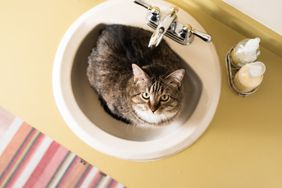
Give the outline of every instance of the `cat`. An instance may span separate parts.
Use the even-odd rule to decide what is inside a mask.
[[[106,25],[100,32],[96,45],[93,49],[88,59],[87,76],[90,84],[98,94],[101,103],[106,111],[115,118],[129,124],[140,126],[156,126],[167,125],[179,112],[181,108],[183,96],[183,80],[185,73],[183,66],[183,61],[169,46],[164,40],[155,48],[148,48],[148,43],[152,33],[141,28],[122,25],[114,24],[112,25]]]

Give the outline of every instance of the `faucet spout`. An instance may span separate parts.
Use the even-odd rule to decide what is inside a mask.
[[[170,14],[165,17],[165,18],[161,20],[153,34],[150,39],[148,47],[157,47],[161,41],[164,35],[170,27],[172,23],[176,20],[177,16],[176,14],[178,11],[178,9],[176,8],[172,8]]]
[[[150,48],[157,47],[161,41],[163,37],[164,33],[164,29],[162,28],[158,28],[160,29],[156,29],[154,33],[152,35],[150,39],[148,47]]]

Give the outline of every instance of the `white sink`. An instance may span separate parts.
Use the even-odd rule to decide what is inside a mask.
[[[220,97],[221,77],[218,57],[215,49],[213,43],[205,43],[196,37],[190,46],[183,46],[165,37],[164,38],[175,52],[187,62],[186,66],[187,74],[184,86],[186,95],[184,103],[185,107],[182,111],[180,117],[169,125],[158,128],[143,128],[130,126],[114,119],[106,113],[100,105],[97,96],[89,84],[86,75],[87,60],[91,49],[95,44],[99,30],[106,24],[122,24],[140,27],[152,31],[145,23],[146,10],[130,1],[126,0],[107,1],[95,7],[84,14],[74,22],[64,36],[57,51],[53,71],[53,90],[57,106],[63,118],[71,130],[82,140],[93,148],[106,154],[120,158],[132,160],[149,160],[158,159],[178,152],[189,146],[199,138],[207,128],[213,117]],[[200,24],[192,17],[184,11],[180,9],[178,13],[178,21],[182,23],[188,23],[200,31],[204,31]],[[157,0],[150,3],[160,7],[162,11],[169,9],[172,5],[166,2]]]

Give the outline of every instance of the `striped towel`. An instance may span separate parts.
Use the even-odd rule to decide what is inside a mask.
[[[73,187],[96,187],[119,188],[124,186],[95,167],[89,164],[50,138],[16,117],[5,111],[0,106],[0,187],[21,187],[30,188],[59,187],[64,187],[68,188]]]

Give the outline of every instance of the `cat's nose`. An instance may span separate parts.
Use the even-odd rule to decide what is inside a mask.
[[[159,104],[157,103],[152,103],[154,104],[149,103],[149,107],[153,113],[158,110],[159,106]]]
[[[158,108],[151,108],[151,111],[154,113],[157,109]]]

